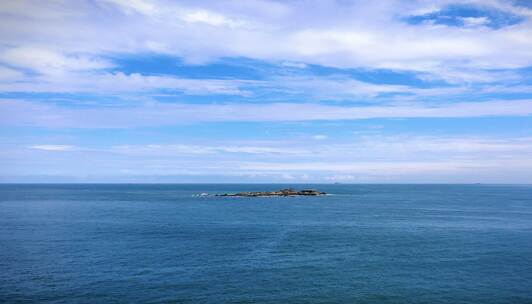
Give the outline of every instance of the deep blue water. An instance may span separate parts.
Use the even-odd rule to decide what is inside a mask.
[[[321,197],[260,198],[195,197],[194,194],[256,190],[274,190],[286,185],[0,185],[0,302],[13,303],[532,303],[532,186],[464,185],[316,185],[312,186],[335,195]]]

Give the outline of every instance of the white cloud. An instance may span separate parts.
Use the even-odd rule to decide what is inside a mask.
[[[314,135],[313,138],[317,140],[324,140],[328,138],[328,136],[320,134],[316,135]]]
[[[524,17],[524,22],[497,30],[487,27],[450,27],[426,24],[414,25],[405,23],[400,17],[436,10],[445,5],[464,1],[443,1],[434,7],[419,2],[403,1],[391,1],[379,4],[356,1],[347,3],[331,2],[324,6],[310,6],[302,2],[281,3],[266,1],[255,1],[248,4],[203,2],[191,4],[162,1],[137,1],[113,1],[119,10],[108,9],[110,5],[94,5],[81,1],[55,3],[39,1],[28,1],[26,6],[2,4],[0,10],[7,12],[2,17],[3,28],[10,28],[0,32],[3,43],[21,49],[44,44],[60,53],[37,52],[29,57],[29,66],[43,71],[50,67],[97,68],[103,65],[98,58],[111,54],[158,52],[182,57],[189,62],[204,62],[212,59],[230,57],[243,57],[280,62],[296,62],[302,64],[316,64],[344,68],[388,68],[436,74],[449,71],[521,68],[531,65],[532,29],[530,20],[531,10],[502,1],[477,2],[484,6],[491,7]],[[27,15],[26,10],[49,12],[56,10],[65,11],[58,17],[43,19],[34,14]],[[469,24],[481,25],[485,20],[481,18],[463,20]],[[22,56],[14,54],[13,61]],[[133,15],[130,11],[140,12]]]
[[[32,149],[34,149],[48,151],[71,151],[76,147],[69,145],[52,145],[49,144],[45,145],[34,145],[29,147]]]
[[[213,26],[227,26],[233,28],[245,25],[245,22],[232,19],[220,14],[206,10],[202,9],[203,10],[195,10],[185,13],[182,17],[184,21],[192,23],[202,23]]]
[[[13,66],[30,69],[33,71],[43,74],[56,74],[71,71],[77,71],[101,69],[110,67],[111,64],[103,60],[77,55],[68,56],[61,53],[46,48],[32,47],[19,47],[15,48],[9,48],[0,53],[0,62]]]
[[[350,120],[374,118],[403,118],[442,117],[453,118],[464,117],[507,116],[532,116],[532,100],[493,101],[481,102],[467,102],[435,105],[419,104],[369,106],[334,106],[315,104],[278,103],[272,104],[167,104],[153,103],[149,105],[117,108],[92,108],[78,109],[55,106],[37,102],[6,100],[0,100],[0,124],[7,126],[30,126],[76,128],[122,128],[173,125],[190,122],[229,121],[305,121],[328,120]]]
[[[429,81],[440,80],[444,80],[448,83],[452,84],[475,83],[507,83],[513,81],[518,81],[522,78],[518,74],[512,71],[487,71],[469,68],[453,69],[449,69],[442,67],[444,68],[438,68],[436,74],[418,74],[418,78]]]
[[[423,90],[411,88],[410,86],[400,85],[374,84],[356,80],[343,76],[331,76],[314,77],[296,76],[274,77],[271,82],[266,82],[265,85],[269,85],[273,89],[281,90],[287,93],[297,93],[309,95],[315,98],[320,99],[347,98],[360,97],[374,97],[383,93],[413,93],[422,92]]]
[[[6,92],[57,92],[74,93],[78,92],[104,94],[126,93],[167,94],[185,93],[191,95],[204,95],[217,94],[241,96],[248,96],[265,92],[275,92],[283,98],[287,96],[304,96],[310,100],[347,100],[355,98],[372,98],[385,93],[399,93],[416,96],[439,96],[453,95],[474,90],[470,88],[457,86],[445,88],[433,88],[423,89],[400,85],[375,84],[351,79],[345,76],[275,76],[268,79],[258,80],[232,79],[208,79],[182,78],[170,76],[161,76],[145,75],[137,73],[125,74],[121,72],[77,73],[73,72],[56,75],[42,75],[30,77],[23,77],[21,72],[6,70],[13,78],[6,78],[0,85],[0,90]],[[498,91],[512,88],[507,86],[501,87],[489,86],[493,91],[496,87]],[[510,74],[505,77],[500,79],[510,79]],[[2,80],[2,71],[0,67],[0,80]],[[449,76],[452,80],[458,76]],[[426,80],[431,78],[425,75]],[[268,102],[267,98],[262,100]],[[482,76],[477,75],[477,79]]]
[[[116,155],[122,155],[152,158],[163,157],[171,157],[180,158],[188,156],[196,158],[202,155],[214,159],[221,156],[233,156],[237,159],[263,157],[301,162],[315,158],[324,159],[333,159],[340,162],[355,159],[359,161],[377,158],[384,161],[402,161],[414,158],[419,161],[434,161],[444,159],[462,158],[481,160],[488,158],[493,160],[500,159],[522,158],[532,155],[532,137],[512,137],[506,138],[471,136],[425,136],[404,134],[391,136],[387,135],[372,134],[372,135],[356,135],[352,138],[339,141],[330,140],[326,146],[319,142],[309,142],[304,139],[296,139],[259,142],[253,141],[228,141],[214,140],[209,144],[193,144],[189,143],[173,144],[161,143],[143,145],[139,144],[121,145],[98,149],[83,148],[66,145],[34,145],[29,147],[35,149],[60,151],[77,151],[110,152]]]
[[[441,4],[439,5],[435,5],[437,4],[433,2],[427,5],[427,3],[420,2],[418,7],[410,11],[409,15],[412,16],[420,16],[427,15],[433,13],[435,13],[441,10]],[[428,6],[423,6],[426,5]]]
[[[156,4],[152,1],[138,0],[99,0],[103,2],[108,2],[116,5],[122,9],[127,13],[135,12],[150,16],[156,14],[158,11]]]
[[[465,26],[472,27],[483,26],[489,23],[491,21],[486,17],[464,17],[460,19],[463,21],[463,22]]]
[[[282,66],[290,68],[296,68],[301,69],[309,67],[306,64],[298,62],[294,62],[286,61],[281,63]]]
[[[121,72],[114,73],[70,73],[59,75],[50,75],[27,78],[23,81],[16,81],[0,83],[0,90],[7,92],[59,92],[74,93],[78,92],[102,94],[124,93],[147,92],[155,92],[166,91],[167,93],[176,92],[194,95],[211,94],[224,94],[245,96],[251,93],[240,88],[254,83],[253,81],[239,80],[207,79],[197,79],[183,78],[168,76],[149,76],[136,73],[130,74],[125,74]]]

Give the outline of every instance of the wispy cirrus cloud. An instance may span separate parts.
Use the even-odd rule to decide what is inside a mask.
[[[47,151],[91,152],[99,153],[103,152],[133,156],[158,158],[162,156],[179,158],[189,156],[204,155],[210,157],[217,155],[233,155],[241,158],[243,153],[253,157],[257,155],[282,159],[289,157],[293,161],[297,160],[304,161],[310,159],[327,157],[340,161],[356,159],[365,160],[377,157],[390,160],[404,160],[405,156],[416,156],[420,160],[437,160],[446,154],[448,158],[464,158],[481,160],[488,156],[498,159],[507,159],[513,157],[523,158],[532,153],[532,137],[512,137],[508,138],[477,136],[425,136],[406,134],[387,135],[378,133],[370,135],[360,135],[354,136],[347,141],[338,141],[323,134],[309,136],[319,141],[309,142],[306,137],[287,140],[253,141],[215,141],[209,144],[187,143],[172,144],[164,143],[117,145],[101,147],[86,147],[67,144],[39,144],[27,146],[31,149]],[[328,139],[326,146],[318,140]]]
[[[67,55],[60,52],[45,48],[22,46],[21,47],[9,48],[0,53],[0,62],[12,66],[24,69],[27,69],[39,74],[47,75],[62,74],[74,71],[93,70],[97,70],[112,67],[111,63],[103,59],[84,55]]]
[[[0,82],[0,90],[6,92],[35,92],[44,93],[48,92],[59,93],[93,93],[101,95],[123,93],[137,93],[141,92],[148,93],[166,92],[183,93],[193,95],[214,95],[218,94],[225,95],[250,95],[250,92],[245,89],[255,82],[251,80],[198,79],[176,77],[172,76],[156,76],[144,75],[136,73],[129,74],[108,72],[109,73],[72,73],[61,75],[51,75],[31,77],[21,80],[8,81]]]
[[[179,175],[184,176],[207,176],[213,172],[224,178],[237,177],[264,180],[272,179],[281,180],[286,179],[298,181],[310,180],[315,182],[346,181],[356,182],[378,180],[386,180],[394,182],[409,181],[426,182],[440,179],[457,180],[474,178],[478,181],[502,181],[513,175],[515,182],[530,182],[532,177],[528,172],[532,167],[532,138],[528,137],[424,136],[404,134],[377,136],[356,136],[347,141],[338,142],[333,139],[325,146],[319,142],[311,143],[303,139],[295,139],[265,142],[249,141],[217,141],[207,144],[177,143],[137,144],[114,146],[85,147],[66,144],[48,144],[30,145],[28,150],[14,151],[14,146],[4,147],[1,152],[16,156],[10,160],[14,164],[25,161],[30,154],[39,168],[55,168],[52,172],[60,176],[82,176],[88,173],[96,173],[102,176],[163,176]],[[95,162],[109,165],[95,168],[89,164],[63,167],[59,172],[53,164],[59,161],[74,165],[80,157]],[[9,165],[10,174],[27,173],[26,167]],[[59,152],[62,158],[55,157]]]
[[[29,147],[32,149],[47,151],[70,151],[74,150],[75,147],[70,145],[58,145],[46,144],[43,144],[39,145],[33,145]]]
[[[444,97],[488,93],[532,93],[531,87],[514,82],[520,78],[517,74],[509,72],[500,72],[480,73],[476,75],[452,74],[445,76],[449,83],[476,82],[476,86],[460,85],[423,88],[407,85],[377,84],[358,80],[342,75],[316,76],[293,75],[285,76],[273,75],[269,78],[258,80],[251,79],[209,78],[187,78],[168,75],[146,75],[138,73],[109,72],[52,74],[27,76],[21,70],[0,67],[0,91],[7,93],[81,93],[96,94],[101,96],[121,94],[127,98],[131,98],[131,94],[143,94],[143,96],[174,95],[224,95],[248,97],[260,97],[263,103],[274,102],[295,98],[307,100],[311,102],[323,100],[351,101],[376,100],[382,96],[386,96],[386,100],[393,100],[395,96],[408,96],[416,98],[431,97]],[[420,78],[430,81],[435,79],[430,75],[419,75]]]
[[[295,75],[283,76],[273,75],[269,78],[258,80],[249,79],[209,78],[187,78],[168,75],[145,75],[138,73],[126,74],[122,72],[66,72],[62,74],[25,75],[23,71],[0,67],[0,91],[8,93],[26,92],[31,93],[82,93],[97,94],[102,96],[107,95],[143,93],[148,96],[156,96],[162,93],[169,95],[221,95],[244,96],[261,96],[263,102],[270,102],[272,98],[263,96],[275,94],[274,101],[284,98],[295,97],[305,97],[310,101],[321,100],[374,98],[382,94],[406,94],[419,96],[442,95],[461,93],[468,89],[461,87],[439,88],[435,89],[429,88],[424,89],[403,85],[376,84],[357,80],[342,75],[334,76],[309,76]]]
[[[0,105],[0,112],[1,124],[5,126],[33,126],[59,128],[124,128],[154,126],[166,126],[192,122],[267,121],[275,122],[290,121],[349,120],[377,118],[449,118],[472,117],[501,116],[532,116],[532,100],[468,102],[445,104],[417,104],[395,105],[365,106],[338,106],[315,104],[278,103],[270,104],[164,104],[156,103],[145,106],[114,108],[68,108],[37,102],[25,102],[10,100],[1,100]]]
[[[260,154],[271,155],[275,154],[282,155],[288,155],[292,154],[297,155],[301,155],[307,153],[305,149],[293,147],[286,148],[269,146],[239,145],[193,145],[179,144],[175,145],[161,144],[152,144],[148,145],[130,145],[114,146],[109,150],[114,153],[118,153],[130,155],[164,155],[169,156],[174,155],[192,155],[227,154],[250,154],[255,155]]]

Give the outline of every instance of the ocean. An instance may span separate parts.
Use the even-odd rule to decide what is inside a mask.
[[[0,302],[5,303],[496,303],[532,303],[532,185],[384,185],[164,184],[42,184],[25,185],[3,184],[0,189]],[[290,186],[297,188],[314,188],[332,194],[318,197],[279,197],[255,198],[196,196],[205,193],[274,190]]]

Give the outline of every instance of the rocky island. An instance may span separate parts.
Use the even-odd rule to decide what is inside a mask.
[[[324,195],[327,193],[322,192],[312,189],[297,190],[290,188],[283,189],[276,191],[272,191],[250,192],[228,193],[222,194],[217,194],[214,196],[235,197],[261,197],[284,196],[315,196]]]

